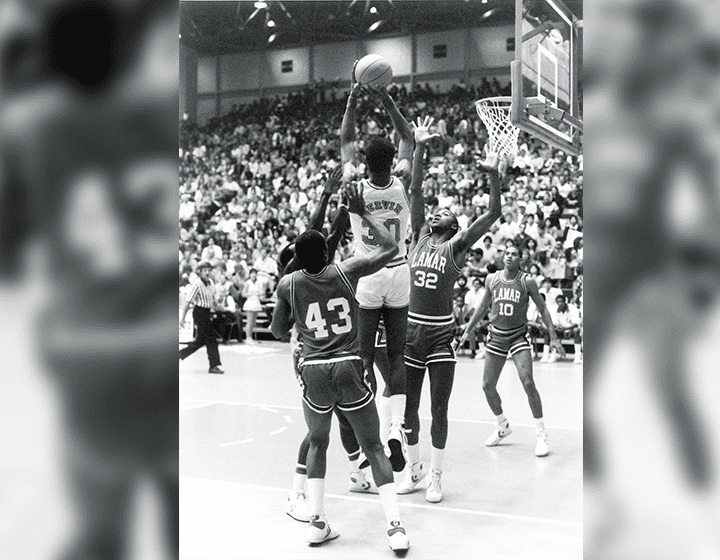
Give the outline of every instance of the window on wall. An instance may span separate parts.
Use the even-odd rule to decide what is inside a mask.
[[[285,60],[281,62],[281,72],[284,73],[291,73],[293,70],[293,61],[291,60]]]
[[[510,52],[514,52],[515,50],[515,40],[514,36],[506,39],[506,51]]]
[[[433,58],[446,58],[447,56],[447,45],[445,44],[442,44],[438,45],[434,45],[433,50]]]

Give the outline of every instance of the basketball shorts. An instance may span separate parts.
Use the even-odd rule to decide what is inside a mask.
[[[358,356],[348,356],[337,358],[300,360],[296,372],[302,392],[303,401],[314,411],[321,414],[329,413],[336,407],[343,411],[351,411],[360,409],[370,403],[373,399],[373,395],[363,367],[362,359]]]
[[[527,324],[513,329],[505,330],[497,328],[491,325],[485,343],[486,351],[499,356],[506,357],[510,354],[511,356],[523,350],[531,351],[531,342],[527,330]]]
[[[452,345],[456,326],[454,322],[442,325],[425,325],[409,320],[406,338],[404,357],[405,365],[416,368],[425,369],[428,364],[436,362],[457,362]]]
[[[409,267],[406,261],[401,264],[390,267],[386,267],[374,274],[359,279],[356,294],[356,298],[360,308],[369,309],[378,309],[384,306],[390,308],[403,308],[409,305],[410,285],[411,280]]]

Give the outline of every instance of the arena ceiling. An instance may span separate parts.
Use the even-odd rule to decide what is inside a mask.
[[[251,0],[230,1],[212,0],[182,0],[180,4],[180,42],[195,49],[202,54],[213,54],[248,51],[365,39],[400,34],[447,30],[488,25],[514,24],[514,0],[327,0],[321,1],[299,0],[266,0],[262,2]],[[582,19],[582,0],[565,0],[565,4]],[[541,2],[544,0],[526,0],[530,2]]]

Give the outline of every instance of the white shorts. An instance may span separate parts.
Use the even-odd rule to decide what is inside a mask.
[[[374,274],[359,279],[356,294],[356,298],[360,308],[369,309],[378,309],[384,306],[390,308],[402,308],[409,305],[410,285],[411,278],[408,262],[390,268],[386,267]]]

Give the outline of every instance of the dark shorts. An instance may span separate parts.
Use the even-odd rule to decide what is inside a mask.
[[[499,356],[506,357],[510,354],[511,356],[520,351],[525,350],[531,351],[531,344],[529,336],[527,332],[527,325],[523,325],[515,329],[507,330],[498,329],[493,326],[490,327],[485,343],[486,351]]]
[[[373,394],[366,378],[361,358],[357,355],[347,357],[323,359],[301,359],[296,370],[297,377],[303,393],[302,397],[306,404],[315,412],[324,414],[332,411],[334,407],[344,411],[351,411],[359,409],[365,406],[373,400]]]
[[[404,357],[406,366],[425,369],[429,363],[440,362],[457,362],[455,353],[452,347],[456,326],[454,322],[443,325],[435,325],[419,324],[409,319],[408,324]]]
[[[375,337],[375,348],[385,348],[387,345],[386,332],[384,324],[382,320],[379,322]]]

